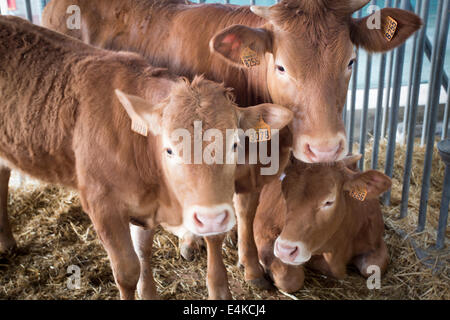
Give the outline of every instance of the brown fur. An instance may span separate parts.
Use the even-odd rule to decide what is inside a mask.
[[[163,140],[173,129],[184,128],[193,131],[191,121],[200,120],[204,125],[203,129],[214,128],[221,130],[237,129],[241,124],[255,126],[254,119],[266,114],[266,120],[274,126],[284,127],[291,119],[291,112],[281,107],[267,104],[247,109],[238,108],[234,103],[229,90],[222,85],[197,77],[191,82],[171,75],[165,70],[152,67],[137,54],[123,52],[117,53],[94,48],[79,41],[31,24],[19,18],[1,16],[0,21],[0,107],[0,157],[5,160],[1,167],[0,250],[5,250],[14,245],[6,211],[5,198],[9,176],[9,168],[14,167],[43,180],[66,185],[78,189],[84,211],[88,213],[108,253],[122,299],[133,299],[137,282],[141,277],[140,294],[143,298],[156,298],[149,261],[154,227],[161,223],[179,227],[184,221],[184,207],[196,205],[207,207],[222,204],[232,204],[235,165],[193,165],[181,164],[169,167]],[[130,118],[115,93],[116,88],[136,97],[146,116],[156,117],[157,121],[150,123],[148,138],[132,132]],[[230,298],[225,268],[218,252],[214,262],[208,270],[210,298]],[[141,267],[130,236],[130,222],[143,227],[136,231],[136,238],[150,240],[137,244]],[[207,243],[216,249],[217,245],[212,239]]]
[[[190,77],[200,73],[215,81],[224,82],[226,86],[234,88],[239,106],[246,106],[263,102],[273,102],[290,108],[294,113],[294,118],[289,128],[281,132],[282,149],[279,163],[287,163],[289,152],[284,151],[292,147],[295,157],[308,162],[332,161],[334,156],[340,158],[346,154],[345,130],[342,120],[342,112],[345,102],[351,73],[348,69],[354,44],[377,52],[389,50],[402,43],[421,26],[420,18],[411,13],[395,11],[384,11],[393,14],[403,28],[391,43],[381,41],[371,42],[370,38],[380,37],[380,31],[369,31],[363,21],[353,20],[350,15],[358,8],[351,8],[349,0],[284,0],[270,8],[270,13],[264,18],[253,14],[248,6],[213,4],[196,4],[182,0],[135,0],[131,1],[111,0],[53,0],[44,8],[43,21],[45,26],[80,39],[93,45],[116,50],[129,50],[141,53],[153,64],[167,68],[174,73]],[[259,188],[271,179],[257,175],[257,168],[239,165],[235,189],[239,192],[255,192],[251,194],[237,194],[236,207],[240,223],[239,236],[239,256],[246,269],[246,280],[257,280],[263,277],[262,270],[257,261],[252,229]],[[82,30],[67,30],[65,9],[72,4],[78,5],[82,13]],[[259,54],[261,65],[250,69],[244,68],[239,58],[241,51],[247,45]],[[327,160],[313,158],[314,154],[310,149],[311,144],[322,150],[332,150],[337,145],[336,154],[326,155]],[[276,58],[281,59],[290,77],[286,80],[276,72]]]
[[[284,182],[274,181],[266,186],[261,194],[260,202],[255,219],[254,231],[260,260],[278,288],[288,292],[298,291],[303,285],[304,274],[302,267],[285,264],[274,255],[274,243],[279,236],[292,242],[300,241],[312,250],[312,258],[306,265],[327,275],[342,279],[346,273],[346,265],[352,263],[356,265],[363,276],[368,277],[367,266],[378,265],[383,273],[386,269],[389,258],[383,238],[384,226],[381,209],[376,196],[390,188],[390,179],[378,172],[376,176],[381,189],[375,190],[374,183],[371,187],[365,184],[372,176],[370,171],[363,174],[351,171],[338,164],[331,166],[308,166],[298,163],[289,165]],[[335,207],[326,213],[327,218],[317,209],[335,187],[337,194]],[[363,203],[349,196],[348,186],[355,188],[356,184],[365,187],[370,193]]]

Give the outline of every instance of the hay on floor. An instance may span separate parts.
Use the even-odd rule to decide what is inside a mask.
[[[8,203],[14,234],[20,247],[15,253],[0,255],[0,299],[118,299],[118,291],[114,283],[108,259],[87,216],[82,211],[76,192],[62,188],[34,183],[27,183],[21,186],[12,187]],[[429,262],[441,268],[430,268],[421,263],[411,243],[411,239],[422,249],[434,244],[441,198],[444,166],[436,152],[434,157],[427,225],[424,232],[415,234],[420,196],[421,180],[425,150],[417,147],[414,154],[414,162],[409,204],[409,216],[403,220],[398,220],[401,196],[401,182],[403,178],[404,148],[397,147],[392,194],[392,206],[384,208],[386,227],[385,237],[391,258],[387,274],[381,278],[381,290],[368,290],[366,280],[350,268],[348,277],[341,282],[310,271],[306,272],[305,287],[293,295],[286,295],[280,292],[268,292],[251,288],[244,281],[243,271],[237,267],[237,250],[229,238],[224,246],[223,254],[228,273],[232,294],[235,299],[445,299],[450,299],[450,255],[448,250],[431,256]],[[193,262],[186,262],[180,256],[177,238],[159,229],[154,240],[154,274],[160,296],[164,299],[207,299],[207,291],[205,283],[206,254],[204,250],[198,254]],[[72,265],[80,266],[81,272],[81,289],[68,289],[67,284],[68,277],[67,268]],[[381,146],[379,169],[384,167],[385,146]],[[366,157],[366,168],[370,166],[370,145]],[[447,231],[447,249],[449,236]]]

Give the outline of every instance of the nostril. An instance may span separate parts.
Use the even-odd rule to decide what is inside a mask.
[[[218,220],[221,222],[219,223],[220,225],[224,224],[227,219],[229,214],[227,210],[225,210],[218,218]]]
[[[193,218],[195,223],[198,227],[202,227],[206,225],[212,225],[210,224],[218,225],[222,225],[227,221],[229,214],[227,210],[224,211],[218,214],[211,214],[213,215],[195,213],[193,214]]]
[[[292,256],[296,255],[298,251],[298,247],[296,246],[291,252],[289,255],[292,257]]]
[[[318,146],[316,147],[308,144],[307,147],[307,153],[311,159],[315,160],[324,161],[335,161],[340,153],[341,153],[342,147],[342,142],[338,142],[340,143],[332,147],[324,147]]]
[[[298,251],[298,246],[292,246],[284,244],[277,242],[278,251],[284,255],[285,256],[287,256],[292,257],[296,255]]]
[[[200,227],[203,227],[203,223],[199,218],[197,214],[198,213],[194,213],[193,218],[194,218],[194,222]]]
[[[309,157],[315,157],[315,154],[311,148],[310,144],[307,144],[305,145],[306,153]]]

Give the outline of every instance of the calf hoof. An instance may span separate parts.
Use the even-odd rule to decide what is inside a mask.
[[[231,291],[226,291],[222,292],[214,294],[210,294],[208,298],[208,300],[232,300],[232,296],[230,292]]]
[[[198,238],[188,242],[182,242],[180,245],[180,255],[187,261],[193,261],[195,257],[195,253],[200,251],[203,246],[204,248],[204,242],[202,238]]]
[[[257,288],[261,290],[267,290],[271,291],[272,290],[276,290],[275,286],[273,285],[271,281],[264,277],[262,278],[247,280],[247,281],[251,286]]]
[[[139,300],[161,300],[161,299],[158,294],[150,294],[138,293],[138,296]]]
[[[10,240],[0,241],[0,254],[8,253],[14,251],[17,247],[17,245],[14,239],[8,239]]]
[[[187,244],[183,244],[180,248],[180,253],[184,260],[189,261],[193,261],[195,256],[195,248],[191,247],[193,246]]]

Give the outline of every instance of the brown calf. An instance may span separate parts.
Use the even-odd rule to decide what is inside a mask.
[[[357,267],[363,276],[367,277],[372,271],[368,270],[368,266],[378,266],[381,272],[385,271],[389,259],[386,245],[383,239],[384,224],[379,203],[378,196],[388,190],[391,185],[390,179],[383,174],[373,170],[360,173],[346,168],[359,160],[361,156],[355,156],[333,165],[308,165],[297,161],[288,167],[283,181],[274,181],[263,189],[255,220],[254,231],[260,260],[278,288],[287,292],[298,291],[303,285],[304,276],[302,264],[339,279],[345,277],[347,264],[352,263]],[[351,194],[363,195],[357,191],[367,191],[364,201],[356,200]]]
[[[266,102],[273,102],[290,108],[295,114],[289,130],[282,133],[282,140],[289,141],[295,157],[309,163],[334,161],[342,159],[346,153],[346,138],[341,115],[355,58],[354,45],[359,46],[371,52],[382,52],[390,50],[405,42],[421,25],[421,19],[411,12],[390,8],[381,10],[378,28],[370,28],[374,16],[357,19],[351,17],[352,13],[366,5],[370,0],[283,0],[278,4],[271,7],[223,5],[219,4],[195,4],[181,0],[95,0],[53,0],[46,6],[43,16],[45,26],[73,36],[93,45],[116,50],[129,50],[141,53],[154,65],[165,67],[176,74],[192,77],[199,73],[235,89],[238,105],[245,106]],[[258,262],[253,236],[253,221],[259,197],[259,190],[267,179],[262,179],[257,171],[241,165],[238,169],[236,208],[238,219],[239,259],[246,269],[245,279],[263,284],[263,271]],[[78,5],[81,13],[81,29],[68,29],[66,20],[74,15],[65,13],[70,5]],[[388,41],[384,36],[384,28],[389,16],[399,23],[392,40]],[[246,67],[242,58],[249,47],[253,51],[248,54],[250,67]],[[290,152],[280,151],[280,163],[286,163]]]
[[[281,128],[291,121],[292,115],[289,110],[269,104],[243,109],[233,103],[229,90],[222,85],[197,77],[192,82],[170,75],[166,70],[154,68],[135,53],[116,53],[94,48],[79,41],[49,30],[35,26],[19,18],[1,16],[0,21],[0,127],[1,188],[6,196],[10,168],[16,168],[45,181],[61,184],[78,189],[84,211],[88,213],[111,261],[114,276],[123,299],[132,299],[139,280],[138,292],[142,298],[157,298],[150,262],[153,232],[155,227],[161,223],[172,226],[183,226],[196,235],[217,235],[207,239],[209,250],[215,250],[214,261],[208,265],[208,285],[211,298],[230,298],[225,268],[220,257],[220,243],[215,239],[235,226],[235,218],[232,203],[236,165],[235,161],[227,164],[188,164],[181,156],[180,146],[172,135],[175,130],[182,129],[193,137],[194,121],[202,121],[202,133],[209,129],[215,129],[225,136],[227,129],[254,127],[262,116],[273,128]],[[0,249],[5,250],[14,245],[6,210],[6,198],[2,198],[0,217]],[[236,140],[232,139],[225,144],[200,142],[203,147],[215,147],[234,160]],[[192,138],[188,146],[195,145]]]

